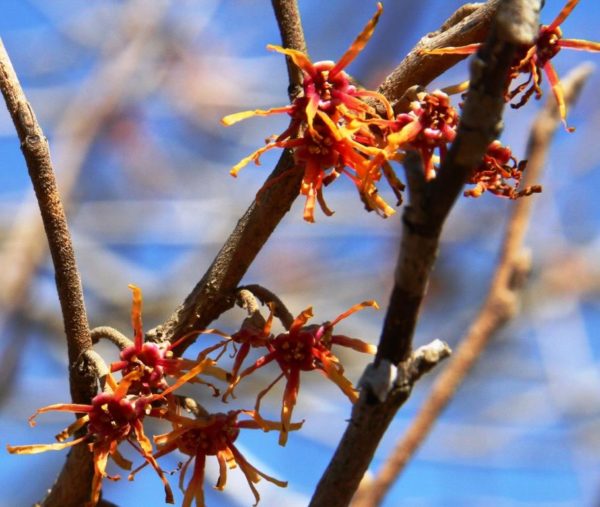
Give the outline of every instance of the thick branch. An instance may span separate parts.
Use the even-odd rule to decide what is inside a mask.
[[[68,349],[69,363],[71,367],[70,378],[70,385],[72,397],[75,404],[89,402],[95,390],[96,385],[79,385],[79,379],[74,376],[73,368],[82,353],[92,347],[80,279],[76,264],[71,238],[56,182],[47,141],[31,107],[21,87],[2,42],[0,40],[0,87],[10,114],[16,129],[38,202],[55,270],[56,282],[63,317]]]
[[[434,79],[466,57],[464,56],[446,56],[442,58],[425,54],[425,51],[448,46],[460,46],[483,41],[489,30],[490,23],[501,0],[491,0],[483,4],[467,4],[454,13],[438,30],[423,37],[398,66],[384,81],[378,90],[388,98],[398,110],[397,103],[402,97],[407,89],[415,85],[426,86]]]
[[[498,136],[501,128],[501,117],[504,104],[504,87],[516,46],[523,41],[522,33],[528,34],[528,41],[533,42],[538,26],[533,13],[539,12],[539,1],[504,0],[499,7],[498,14],[489,38],[471,63],[471,83],[456,139],[442,165],[437,179],[431,184],[422,186],[426,194],[415,199],[411,195],[411,205],[405,210],[402,244],[395,276],[395,283],[385,321],[375,365],[385,366],[410,361],[413,335],[418,313],[435,258],[441,229],[446,217],[472,169],[478,164],[490,142]],[[409,396],[412,385],[394,388],[382,403],[370,393],[367,384],[354,408],[351,420],[333,457],[318,486],[311,502],[311,507],[332,507],[348,505],[374,454],[380,440],[397,410]],[[502,12],[515,8],[527,11],[525,16],[505,16]]]
[[[92,347],[80,278],[77,268],[71,239],[64,211],[58,190],[47,141],[31,107],[22,89],[2,42],[0,40],[0,87],[9,112],[14,123],[38,202],[55,270],[55,277],[66,336],[69,361],[69,381],[72,400],[76,403],[89,403],[96,392],[97,381],[94,375],[89,375],[79,367],[79,358]],[[88,499],[93,474],[92,455],[85,447],[78,446],[72,450],[68,463],[71,467],[79,471],[81,480],[64,489],[69,492],[70,498],[68,503],[61,502],[60,505],[81,505]]]
[[[485,302],[459,348],[455,352],[449,364],[436,381],[429,396],[375,479],[360,489],[352,504],[353,507],[374,507],[380,504],[398,476],[428,435],[436,421],[476,362],[491,339],[514,314],[517,308],[518,296],[529,267],[528,257],[523,250],[523,240],[531,214],[533,199],[523,198],[515,202],[505,233],[497,268]],[[534,122],[527,149],[528,166],[524,186],[539,181],[549,146],[554,133],[561,123],[555,99],[551,97]],[[563,83],[566,103],[571,106],[592,71],[588,66],[582,66],[573,72]]]

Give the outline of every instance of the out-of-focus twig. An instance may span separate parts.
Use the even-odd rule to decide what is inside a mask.
[[[451,400],[458,388],[495,334],[517,312],[518,298],[529,268],[529,257],[523,249],[523,241],[534,201],[532,198],[522,198],[515,203],[507,225],[497,267],[486,299],[476,318],[446,368],[437,379],[428,397],[406,432],[374,479],[360,487],[351,507],[376,507],[380,503],[408,462],[425,439],[443,410]],[[534,122],[527,149],[528,163],[524,187],[539,181],[548,149],[554,133],[561,123],[555,99],[551,97]],[[573,104],[592,69],[585,64],[574,71],[562,81],[567,105]]]
[[[64,204],[67,208],[81,169],[91,146],[103,124],[118,107],[127,92],[131,77],[142,60],[144,52],[168,4],[159,1],[151,8],[145,7],[143,20],[132,25],[131,21],[140,10],[140,2],[132,2],[122,13],[122,31],[128,33],[129,43],[123,48],[119,48],[119,53],[109,52],[104,63],[93,73],[68,105],[53,134],[53,149],[60,157],[60,170],[57,176]],[[42,233],[42,225],[34,214],[35,201],[26,200],[16,212],[16,217],[9,237],[4,240],[5,247],[0,251],[0,264],[13,266],[10,270],[3,270],[0,274],[0,302],[5,316],[15,311],[22,303],[26,295],[30,280],[45,254],[44,244],[38,240]]]
[[[320,481],[310,504],[311,507],[340,507],[348,505],[372,459],[379,442],[398,409],[409,397],[413,383],[403,373],[410,371],[412,340],[417,318],[437,252],[441,230],[448,214],[473,168],[477,166],[490,143],[498,136],[501,130],[505,83],[517,45],[533,43],[538,29],[537,16],[541,0],[504,0],[499,3],[497,13],[489,37],[471,63],[471,83],[464,106],[458,133],[439,171],[438,177],[429,184],[420,184],[411,188],[411,204],[405,210],[403,217],[403,232],[393,288],[374,365],[370,367],[369,376],[363,376],[361,396],[353,409],[351,420],[331,461]],[[388,396],[382,396],[381,377],[389,379],[396,366],[398,375],[394,383],[390,381]]]

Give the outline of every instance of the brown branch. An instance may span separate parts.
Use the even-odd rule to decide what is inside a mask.
[[[285,151],[272,174],[268,178],[258,197],[245,213],[203,277],[179,308],[162,324],[147,332],[147,339],[155,341],[172,341],[185,334],[205,328],[222,313],[234,304],[236,288],[250,266],[297,196],[303,175],[302,170],[294,167],[293,158],[289,152]],[[444,24],[444,28],[422,40],[384,82],[380,90],[390,101],[398,100],[415,81],[425,85],[459,60],[452,57],[447,59],[423,55],[420,51],[426,47],[431,48],[480,41],[488,31],[492,13],[497,7],[499,0],[490,0],[457,24],[452,24],[462,16],[455,14]],[[277,14],[282,34],[292,34],[298,25],[282,15]],[[303,38],[286,35],[284,42],[299,44],[292,49],[304,50]],[[286,13],[295,12],[288,4]],[[183,352],[181,348],[174,351],[179,354]],[[279,0],[281,4],[292,3]],[[185,346],[192,344],[190,339]]]
[[[405,371],[407,362],[411,362],[412,338],[418,314],[438,248],[439,237],[444,221],[470,173],[482,158],[487,146],[499,135],[504,104],[504,86],[517,44],[532,43],[537,32],[537,15],[540,0],[505,0],[500,4],[490,36],[471,63],[471,82],[456,139],[443,163],[438,176],[431,184],[418,186],[427,193],[414,199],[411,194],[411,205],[405,209],[403,220],[403,235],[395,277],[395,282],[383,329],[379,348],[373,369],[387,371],[391,366],[399,364],[398,373]],[[365,379],[360,397],[352,412],[352,418],[330,463],[319,483],[311,502],[310,507],[335,507],[348,505],[372,459],[379,442],[397,410],[410,395],[412,384],[401,377],[391,387],[388,397],[382,400],[370,389],[369,379]]]
[[[415,85],[426,86],[434,79],[465,58],[465,56],[447,56],[443,58],[425,54],[425,51],[448,46],[460,46],[483,41],[489,30],[490,23],[501,0],[491,0],[483,4],[468,4],[460,8],[445,21],[438,31],[428,34],[422,38],[398,66],[383,82],[379,88],[379,92],[386,96],[391,102],[397,112],[401,106],[399,102],[406,90]]]
[[[0,41],[0,87],[21,143],[21,147],[38,202],[55,270],[55,277],[62,314],[67,343],[69,363],[69,381],[72,400],[76,403],[89,403],[97,388],[97,380],[95,376],[82,369],[79,360],[92,346],[84,303],[80,277],[77,268],[71,238],[56,182],[47,140],[23,91],[1,40]],[[69,492],[70,502],[60,502],[60,505],[81,505],[88,499],[93,475],[92,456],[87,447],[79,445],[70,452],[75,457],[68,460],[67,466],[81,474],[79,482],[70,482],[69,487],[63,490]]]
[[[379,505],[403,469],[430,432],[434,424],[478,359],[491,339],[516,312],[519,294],[529,267],[529,259],[523,248],[523,241],[534,201],[530,198],[522,198],[515,203],[507,225],[497,267],[486,299],[470,329],[451,359],[449,364],[436,381],[429,396],[406,432],[375,478],[360,488],[351,506],[355,507],[375,507]],[[555,99],[551,97],[534,122],[527,149],[528,166],[524,182],[525,186],[539,181],[553,134],[561,123]],[[563,82],[566,103],[570,105],[575,101],[583,85],[591,73],[591,68],[585,65],[573,71]]]
[[[77,268],[71,238],[56,182],[47,141],[31,107],[21,87],[2,42],[0,40],[0,87],[18,135],[23,153],[37,198],[55,270],[57,289],[60,302],[67,341],[70,368],[76,365],[81,354],[92,347],[79,274]],[[75,403],[90,402],[90,396],[95,390],[95,385],[79,385],[78,381],[71,369],[70,376],[71,394]]]

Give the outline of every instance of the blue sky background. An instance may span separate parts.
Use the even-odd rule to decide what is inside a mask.
[[[145,290],[144,322],[147,330],[164,320],[194,286],[259,188],[279,154],[265,155],[262,167],[248,166],[235,181],[227,173],[231,166],[285,126],[285,118],[252,119],[226,130],[218,121],[225,113],[286,104],[287,75],[282,57],[264,49],[267,43],[280,43],[269,2],[253,0],[141,0],[135,1],[5,0],[0,21],[0,34],[48,138],[66,199],[92,327],[107,323],[129,334],[130,282]],[[527,239],[534,266],[519,315],[498,335],[385,502],[384,506],[593,506],[600,496],[600,380],[598,231],[600,218],[598,133],[600,126],[599,77],[595,73],[569,118],[577,133],[558,130],[548,161]],[[38,406],[67,401],[66,357],[52,269],[45,251],[45,238],[35,229],[38,214],[31,198],[26,170],[8,113],[0,111],[0,396],[0,473],[3,485],[0,507],[31,504],[43,496],[64,461],[64,452],[10,457],[4,445],[47,442],[72,420],[64,415],[43,415],[33,430],[26,419]],[[351,182],[341,180],[327,190],[328,203],[337,213],[329,218],[317,213],[317,224],[304,223],[299,198],[243,281],[260,283],[276,291],[295,314],[312,303],[317,323],[332,318],[357,302],[373,297],[386,307],[398,243],[399,215],[386,220],[364,212]],[[418,345],[439,337],[455,345],[472,320],[487,289],[511,203],[486,195],[477,200],[460,199],[447,225],[439,259],[415,341]],[[297,416],[307,420],[302,432],[291,436],[287,448],[276,446],[276,435],[246,431],[237,441],[251,462],[263,470],[290,483],[286,491],[261,481],[262,506],[305,506],[350,415],[346,397],[316,373],[304,376]],[[369,45],[348,70],[362,84],[375,88],[423,34],[436,29],[461,2],[436,0],[386,0],[382,19]],[[338,59],[375,10],[375,2],[354,0],[299,1],[312,60]],[[121,505],[162,505],[162,486],[150,469],[143,471],[134,482],[106,483],[105,497]],[[388,432],[372,467],[376,471],[425,398],[436,373],[422,380]],[[233,470],[225,493],[212,490],[217,468],[210,464],[206,490],[208,506],[251,506],[252,496],[241,474]],[[533,100],[521,110],[507,112],[503,140],[521,158],[538,104]],[[594,2],[583,0],[563,26],[566,37],[599,40],[600,11]],[[376,343],[384,313],[366,309],[339,325],[339,331]],[[585,60],[599,64],[600,55],[564,50],[553,61],[560,76]],[[239,407],[274,377],[270,369],[240,390]],[[350,379],[356,381],[368,359],[342,353]],[[464,63],[443,76],[432,86],[445,86],[466,79]],[[214,324],[225,331],[235,331],[242,313],[231,311]],[[548,0],[541,19],[547,24],[563,6],[562,1]],[[265,411],[277,418],[280,391],[265,400]],[[180,456],[164,460],[164,469],[175,469]],[[41,245],[41,261],[33,262]]]

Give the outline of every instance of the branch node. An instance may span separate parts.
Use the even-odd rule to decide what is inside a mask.
[[[359,389],[364,390],[369,394],[373,396],[381,403],[385,401],[389,393],[395,384],[398,376],[398,368],[392,362],[384,358],[368,365],[362,375],[358,383]]]

